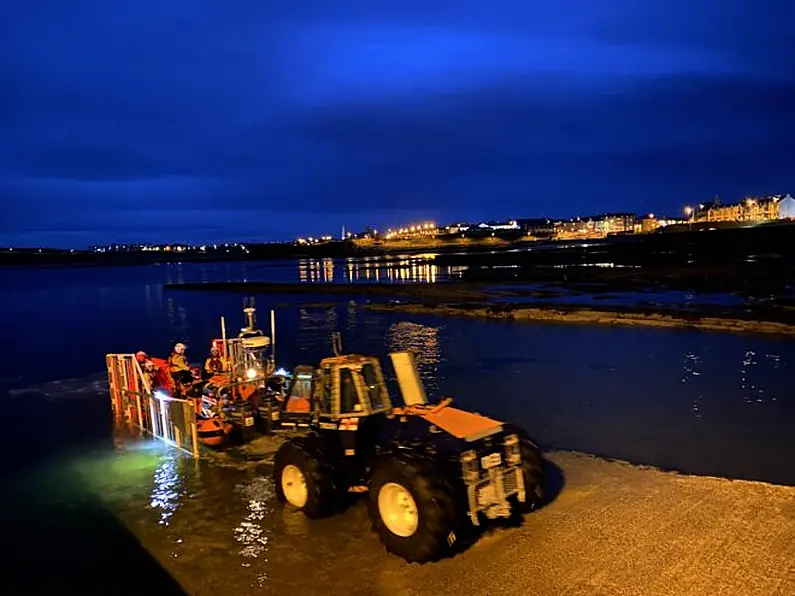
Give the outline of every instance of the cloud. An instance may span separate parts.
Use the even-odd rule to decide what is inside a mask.
[[[341,25],[336,24],[300,28],[295,35],[304,77],[296,89],[297,101],[307,98],[314,104],[326,101],[347,101],[364,98],[410,101],[420,95],[448,92],[488,86],[504,80],[557,74],[574,87],[604,85],[609,81],[626,77],[657,76],[695,72],[731,72],[734,66],[728,61],[703,49],[659,48],[642,42],[629,45],[617,45],[594,39],[544,35],[533,37],[516,34],[492,34],[454,27],[358,25]]]
[[[287,206],[295,213],[325,213],[327,221],[383,221],[423,213],[449,219],[583,210],[632,209],[641,202],[656,211],[679,208],[680,198],[786,189],[793,177],[785,153],[795,129],[795,69],[795,4],[772,0],[763,9],[749,1],[595,3],[587,0],[466,4],[435,0],[394,3],[305,1],[297,3],[242,1],[230,5],[205,0],[116,4],[95,0],[11,2],[0,29],[0,229],[9,230],[94,221],[91,214],[179,205],[188,213],[232,209],[266,215]],[[288,238],[316,225],[297,215],[275,231]],[[220,220],[235,234],[233,219]]]

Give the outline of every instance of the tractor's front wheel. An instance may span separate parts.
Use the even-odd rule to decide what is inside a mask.
[[[525,501],[521,502],[515,501],[515,508],[518,513],[528,513],[535,509],[541,502],[543,498],[543,490],[544,478],[543,461],[540,449],[534,442],[527,438],[521,437],[520,442],[521,464],[525,488]]]
[[[459,512],[452,487],[441,477],[437,468],[428,461],[404,457],[398,457],[391,459],[383,459],[375,467],[369,485],[369,513],[372,524],[386,550],[410,562],[426,562],[440,559],[450,554],[458,538],[457,533],[463,517]]]
[[[308,518],[318,518],[330,515],[335,509],[338,503],[338,489],[334,469],[327,457],[322,445],[308,437],[301,437],[284,442],[275,455],[273,476],[278,500],[285,502],[304,513]]]

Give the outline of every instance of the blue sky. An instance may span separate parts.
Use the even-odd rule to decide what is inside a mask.
[[[0,27],[0,244],[78,247],[100,242],[266,240],[335,232],[341,227],[401,225],[419,219],[447,220],[570,215],[613,210],[673,212],[720,192],[725,201],[752,194],[795,190],[792,143],[795,133],[795,2],[623,0],[606,4],[585,0],[452,3],[435,0],[392,2],[137,1],[133,2],[9,0]]]

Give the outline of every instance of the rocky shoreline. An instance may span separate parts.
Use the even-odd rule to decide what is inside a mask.
[[[168,290],[217,291],[252,294],[323,295],[365,299],[364,309],[375,312],[467,317],[510,321],[570,324],[692,329],[717,332],[795,336],[795,309],[790,306],[760,306],[724,307],[706,304],[689,307],[674,305],[646,305],[624,306],[607,305],[589,306],[555,303],[556,294],[542,290],[492,286],[476,283],[452,282],[431,284],[320,284],[250,282],[167,284]],[[517,304],[499,303],[500,299],[518,300]]]
[[[391,303],[387,304],[365,304],[364,309],[377,312],[417,314],[440,316],[452,316],[512,321],[588,325],[692,329],[714,332],[724,332],[740,334],[795,335],[795,324],[777,321],[746,319],[729,316],[708,316],[696,313],[687,313],[675,310],[651,312],[647,310],[628,308],[620,310],[604,308],[573,307],[562,305],[547,304],[539,306],[507,306],[447,304],[433,305],[410,303]]]

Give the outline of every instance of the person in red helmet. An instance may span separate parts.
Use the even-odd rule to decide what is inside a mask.
[[[135,358],[140,367],[145,379],[147,380],[149,388],[152,389],[155,385],[155,365],[144,351],[139,351],[135,354]]]

